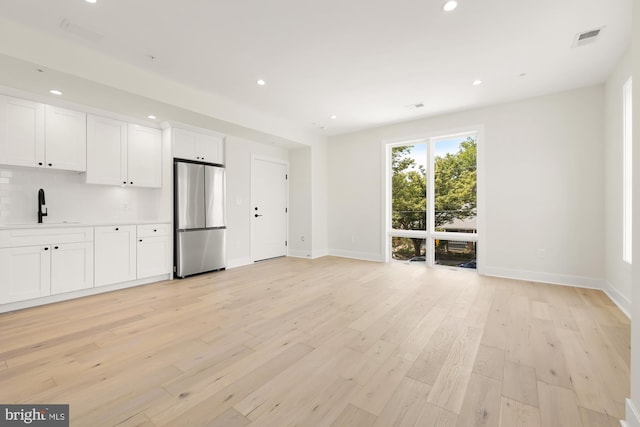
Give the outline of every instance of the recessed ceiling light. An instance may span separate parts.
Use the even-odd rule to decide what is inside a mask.
[[[448,0],[443,6],[443,10],[447,12],[448,12],[452,11],[456,9],[458,5],[458,2],[454,0]]]
[[[147,118],[154,120],[157,118],[155,115],[148,115]]]
[[[336,115],[333,115],[329,118],[334,119],[338,118],[337,117]]]
[[[62,95],[62,92],[56,89],[52,89],[51,91],[50,89],[50,93],[56,95]]]
[[[98,1],[96,0],[84,0],[88,3],[90,3],[94,4]]]
[[[261,86],[264,86],[266,83],[266,81],[262,79],[258,79],[256,83]]]
[[[475,86],[481,85],[482,83],[482,81],[480,80],[475,80],[471,83]]]
[[[528,75],[525,73],[521,73],[517,76],[522,77],[524,77]]]

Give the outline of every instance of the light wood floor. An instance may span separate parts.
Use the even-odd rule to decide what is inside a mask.
[[[381,264],[327,257],[318,260],[280,259],[184,280],[146,286],[0,315],[0,403],[70,403],[71,426],[370,426],[520,426],[563,427],[618,426],[617,419],[624,417],[624,400],[629,394],[630,321],[599,291],[481,277],[472,272],[404,264]]]

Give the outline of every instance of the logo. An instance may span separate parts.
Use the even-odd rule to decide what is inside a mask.
[[[69,405],[0,405],[0,427],[21,426],[54,427],[69,427]]]

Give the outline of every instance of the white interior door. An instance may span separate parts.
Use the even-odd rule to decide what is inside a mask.
[[[251,210],[252,232],[252,255],[253,261],[257,261],[286,255],[287,243],[287,165],[282,163],[254,158],[252,164],[251,184],[252,188],[251,195],[252,203]]]

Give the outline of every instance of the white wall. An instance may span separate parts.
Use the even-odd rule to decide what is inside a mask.
[[[289,151],[290,168],[289,173],[289,241],[288,254],[291,256],[310,258],[312,254],[312,190],[311,167],[311,147],[306,147]]]
[[[233,136],[227,136],[226,140],[227,204],[227,263],[230,268],[251,263],[251,159],[253,155],[288,161],[288,151],[278,147],[259,143]]]
[[[622,87],[631,75],[631,53],[629,50],[622,58],[605,85],[605,204],[605,232],[606,274],[606,289],[610,296],[629,313],[631,300],[631,266],[622,261],[622,190],[623,156],[622,152],[623,134],[623,96]]]
[[[640,253],[640,198],[640,150],[635,142],[640,136],[640,92],[638,84],[640,81],[640,0],[633,0],[632,46],[631,59],[632,75],[635,85],[633,92],[633,136],[634,140],[633,157],[633,244],[632,250],[635,261],[632,266],[632,296],[631,317],[632,321],[631,330],[631,397],[627,400],[626,421],[628,427],[640,427],[640,326],[638,322],[640,318],[640,264],[637,260]]]
[[[382,234],[383,181],[381,141],[435,135],[439,132],[477,125],[484,125],[485,133],[483,152],[485,163],[478,166],[485,179],[485,194],[478,194],[484,200],[485,232],[479,244],[485,247],[485,274],[594,287],[601,287],[604,277],[604,168],[602,160],[604,152],[604,91],[602,85],[510,103],[388,126],[329,139],[329,253],[378,260],[383,259]],[[545,258],[537,258],[538,249],[545,249]]]
[[[312,205],[312,257],[317,258],[328,254],[328,205],[329,201],[328,196],[328,176],[329,166],[328,147],[325,142],[317,142],[312,145],[311,153],[311,169],[312,185],[311,189]]]

